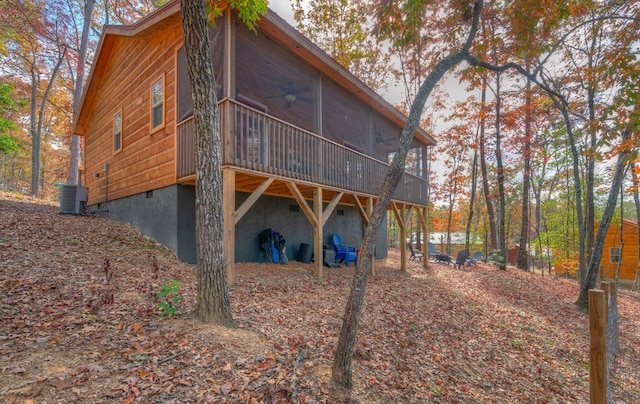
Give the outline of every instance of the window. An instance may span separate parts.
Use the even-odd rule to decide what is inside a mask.
[[[621,248],[619,247],[611,247],[610,250],[610,260],[612,263],[616,263],[620,262],[621,256]]]
[[[162,77],[152,84],[151,91],[151,130],[153,131],[164,127],[164,77]]]
[[[113,134],[114,154],[122,150],[122,111],[120,111],[114,115],[113,124]]]

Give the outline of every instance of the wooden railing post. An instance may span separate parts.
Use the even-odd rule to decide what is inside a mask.
[[[589,292],[589,318],[590,340],[590,404],[607,404],[607,396],[608,370],[606,356],[606,327],[607,323],[606,318],[607,305],[605,291],[601,290],[591,289]]]

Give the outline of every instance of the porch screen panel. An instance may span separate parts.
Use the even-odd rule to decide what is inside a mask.
[[[315,95],[317,90],[318,75],[315,70],[294,54],[290,52],[260,32],[256,33],[248,30],[244,25],[236,24],[236,100],[302,129],[314,132]]]
[[[402,129],[398,127],[387,119],[383,117],[378,113],[374,113],[373,120],[373,137],[374,141],[373,154],[374,157],[383,161],[391,162],[393,155],[397,151],[398,142]],[[422,178],[426,178],[426,146],[414,140],[409,151],[405,163],[405,172]]]
[[[370,116],[369,107],[330,80],[322,79],[322,125],[323,131],[322,136],[334,142],[341,147],[333,156],[333,161],[325,161],[325,176],[338,187],[361,192],[370,192],[372,188],[370,166],[367,156],[371,153]]]
[[[372,135],[373,141],[372,155],[377,159],[386,162],[390,162],[390,157],[397,149],[398,141],[401,131],[401,129],[382,116],[378,113],[374,112],[372,121],[373,121]]]
[[[366,105],[328,79],[323,79],[322,86],[323,102],[322,106],[323,114],[323,137],[340,144],[350,144],[364,153],[369,154],[370,147],[371,143],[369,127],[370,127]]]

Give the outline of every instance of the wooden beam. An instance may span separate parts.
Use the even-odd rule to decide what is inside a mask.
[[[361,218],[365,224],[366,225],[368,225],[369,221],[369,216],[357,195],[353,194],[353,198],[354,202],[359,214],[360,214]]]
[[[412,224],[411,223],[411,215],[413,210],[413,206],[409,206],[408,210],[406,207],[406,205],[404,205],[403,208],[407,210],[405,211],[404,216],[404,222],[405,226]]]
[[[391,202],[391,207],[394,214],[396,218],[400,225],[401,229],[404,228],[404,216],[400,214],[400,209],[397,204],[396,202]]]
[[[427,228],[425,219],[426,217],[426,208],[424,214],[421,208],[416,207],[415,211],[416,211],[417,214],[421,224],[421,228],[424,234],[426,234]]]
[[[329,217],[332,213],[344,194],[344,192],[338,192],[338,193],[334,195],[333,199],[330,202],[327,207],[324,211],[322,217],[322,224],[326,223],[328,221]]]
[[[238,222],[255,203],[258,199],[265,191],[271,184],[275,180],[272,178],[267,179],[259,185],[234,213],[234,223],[237,224]]]
[[[427,207],[419,208],[421,207],[416,207],[416,211],[418,215],[420,221],[421,227],[425,242],[421,243],[421,248],[423,256],[422,257],[422,262],[424,267],[428,267],[428,251],[429,235],[427,229],[427,224],[426,220],[427,216]]]
[[[314,228],[314,274],[319,280],[322,276],[323,266],[323,228],[324,224],[322,208],[323,208],[322,193],[322,188],[317,186],[314,190],[314,211],[317,219]]]
[[[302,209],[304,213],[313,226],[315,227],[319,225],[319,220],[309,206],[301,193],[295,183],[289,181],[285,181],[286,185],[294,198]],[[315,202],[315,196],[314,198],[314,204]]]
[[[399,220],[400,228],[400,248],[401,268],[404,272],[407,270],[407,252],[406,241],[407,243],[406,236],[406,223],[405,219],[407,216],[406,207],[403,203],[398,210],[398,208],[394,202],[394,204],[398,216],[402,217],[402,220]]]
[[[224,247],[227,283],[229,287],[235,285],[235,222],[234,218],[235,206],[235,172],[231,169],[226,168],[222,170],[222,189],[223,215],[224,237],[223,243]]]
[[[373,212],[373,205],[374,207],[373,201],[373,197],[368,197],[366,203],[366,210],[367,218],[370,218]],[[371,269],[370,274],[374,277],[376,273],[375,268],[375,253],[374,251],[374,255],[371,260]],[[367,219],[367,226],[369,222]]]

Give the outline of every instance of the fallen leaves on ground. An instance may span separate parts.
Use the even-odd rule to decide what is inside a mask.
[[[354,268],[325,269],[322,280],[314,278],[312,265],[293,261],[286,264],[237,263],[236,284],[230,291],[236,330],[197,323],[191,314],[196,300],[196,267],[178,262],[171,252],[128,225],[92,216],[58,215],[56,206],[19,196],[0,193],[0,401],[9,403],[36,402],[159,402],[332,403],[329,385],[332,360]],[[376,261],[376,275],[370,279],[358,334],[353,366],[354,384],[352,399],[363,403],[415,402],[468,403],[585,403],[589,401],[589,340],[587,315],[574,308],[578,290],[575,281],[514,270],[498,271],[485,264],[458,269],[430,262],[428,270],[412,260],[406,272],[400,270],[399,250],[390,249],[389,258]],[[640,403],[640,295],[621,289],[619,298],[621,354],[611,374],[615,402]],[[177,316],[161,316],[156,295],[169,280],[181,281]]]

